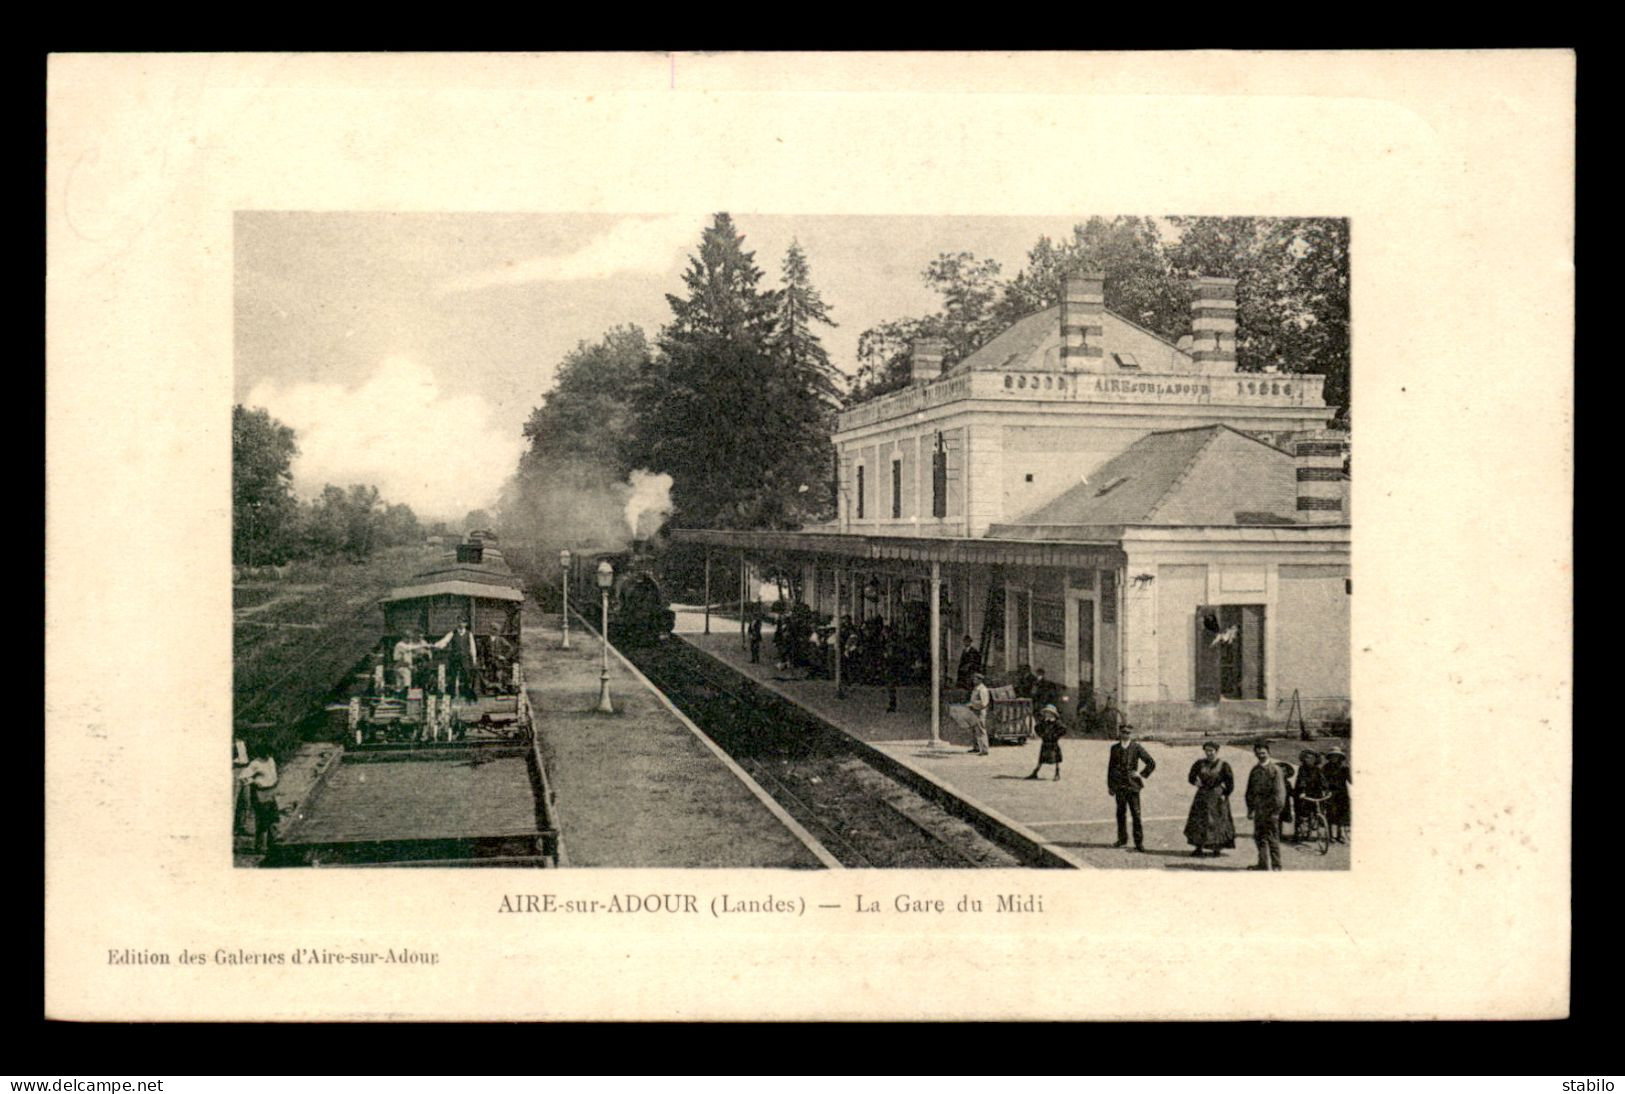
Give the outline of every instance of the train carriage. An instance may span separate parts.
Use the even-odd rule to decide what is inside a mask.
[[[336,705],[334,714],[344,718],[347,738],[352,747],[394,746],[461,741],[529,739],[533,728],[520,659],[522,587],[504,559],[494,533],[473,531],[444,563],[413,578],[411,584],[393,590],[380,602],[385,616],[385,635],[345,702]]]

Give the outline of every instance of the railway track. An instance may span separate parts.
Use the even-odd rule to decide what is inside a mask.
[[[674,644],[625,651],[630,659],[800,823],[809,829],[844,866],[863,868],[1010,868],[1027,864],[967,824],[874,768],[842,736],[805,718],[788,717],[770,710],[697,668],[689,658],[697,656]]]

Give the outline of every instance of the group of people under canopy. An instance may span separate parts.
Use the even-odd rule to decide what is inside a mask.
[[[883,685],[919,683],[929,671],[929,645],[920,629],[901,619],[895,624],[876,614],[857,622],[849,615],[842,615],[839,628],[842,679],[849,683]],[[806,667],[819,676],[829,674],[837,629],[831,616],[819,616],[806,605],[797,603],[776,614],[774,641],[779,667]]]

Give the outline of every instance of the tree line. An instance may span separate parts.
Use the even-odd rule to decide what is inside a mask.
[[[291,463],[299,452],[295,432],[261,408],[249,409],[239,404],[233,407],[233,562],[245,566],[279,565],[295,559],[318,557],[341,557],[360,562],[380,547],[421,542],[426,533],[410,506],[384,502],[376,486],[355,484],[345,488],[328,483],[314,501],[302,502],[293,494]]]
[[[1349,237],[1347,220],[1330,218],[1174,217],[1160,222],[1146,217],[1094,217],[1075,225],[1070,239],[1040,238],[1028,252],[1026,265],[1012,277],[1002,278],[1000,263],[966,252],[941,254],[921,275],[942,301],[934,313],[884,322],[861,333],[857,369],[848,399],[855,403],[904,387],[909,383],[909,344],[918,337],[939,337],[947,341],[946,365],[961,360],[1020,318],[1059,303],[1065,275],[1091,269],[1105,273],[1105,306],[1116,314],[1173,342],[1190,331],[1190,284],[1199,276],[1235,277],[1238,281],[1237,368],[1243,371],[1273,370],[1326,375],[1325,398],[1347,425],[1349,401]]]

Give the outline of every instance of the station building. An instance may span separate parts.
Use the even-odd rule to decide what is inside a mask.
[[[932,637],[934,689],[941,685],[969,635],[994,673],[1030,665],[1065,685],[1069,704],[1111,702],[1143,730],[1197,732],[1276,726],[1298,708],[1312,725],[1349,718],[1350,529],[1347,516],[1346,432],[1330,430],[1322,376],[1236,370],[1236,281],[1206,277],[1196,281],[1190,335],[1174,344],[1107,310],[1100,276],[1069,277],[1061,304],[1025,317],[945,371],[943,343],[926,339],[913,346],[911,385],[840,413],[836,433],[839,511],[836,521],[797,532],[679,529],[674,539],[740,555],[746,562],[800,565],[808,602],[833,617],[919,619]]]

